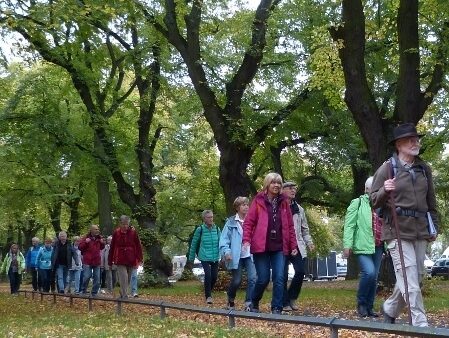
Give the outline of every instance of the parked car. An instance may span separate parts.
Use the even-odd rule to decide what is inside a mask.
[[[427,275],[427,276],[431,276],[431,270],[434,264],[434,263],[426,254],[424,263]]]
[[[347,263],[342,261],[341,262],[337,262],[337,276],[340,277],[346,277],[347,273]]]
[[[449,259],[440,259],[435,262],[431,269],[431,275],[432,277],[439,276],[449,277]]]
[[[200,261],[196,258],[195,258],[192,270],[192,272],[202,283],[204,280],[204,270]]]

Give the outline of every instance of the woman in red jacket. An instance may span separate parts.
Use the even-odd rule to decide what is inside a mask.
[[[123,215],[120,218],[120,226],[113,232],[108,259],[108,263],[110,266],[115,265],[117,266],[117,272],[120,285],[120,298],[128,298],[128,285],[129,285],[133,268],[137,268],[143,260],[143,255],[141,243],[138,234],[134,227],[130,226],[130,217]]]
[[[259,313],[259,302],[263,295],[264,291],[270,280],[270,268],[273,282],[273,289],[271,307],[272,313],[278,314],[282,313],[283,303],[284,265],[286,256],[291,255],[295,256],[298,253],[292,216],[288,200],[281,192],[282,183],[282,179],[280,175],[276,173],[270,173],[264,178],[263,190],[256,195],[252,202],[249,210],[243,224],[243,246],[250,246],[250,250],[253,255],[254,262],[257,274],[257,280],[252,297],[252,304],[248,310]]]

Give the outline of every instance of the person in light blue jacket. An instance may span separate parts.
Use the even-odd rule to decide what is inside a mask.
[[[229,218],[224,227],[220,237],[219,248],[222,259],[224,259],[226,267],[232,274],[232,278],[227,291],[228,299],[228,309],[235,309],[235,298],[237,290],[241,284],[242,276],[242,270],[245,269],[247,273],[247,283],[245,303],[245,310],[250,310],[252,292],[253,292],[257,277],[256,270],[250,252],[249,247],[242,247],[242,238],[243,232],[242,225],[249,208],[249,199],[246,197],[237,197],[234,202],[234,207],[237,213]]]
[[[38,274],[39,284],[41,287],[43,292],[50,292],[50,285],[52,270],[52,263],[51,265],[52,258],[53,248],[52,244],[53,242],[51,238],[46,238],[44,242],[44,246],[41,247],[36,259],[38,270]]]

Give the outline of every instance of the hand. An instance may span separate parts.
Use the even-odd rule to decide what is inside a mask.
[[[105,242],[103,238],[101,238],[100,241],[103,245]]]
[[[230,254],[226,254],[225,256],[225,260],[227,261],[231,261],[232,259],[231,255]]]
[[[432,236],[432,237],[428,239],[428,242],[432,242],[435,241],[438,235],[436,235]]]
[[[391,179],[389,179],[384,181],[384,188],[386,192],[394,191],[395,189],[395,178]]]
[[[343,251],[343,257],[347,258],[351,255],[352,251],[350,248],[344,248]]]
[[[313,243],[312,243],[308,245],[308,247],[310,251],[314,251],[315,249],[315,247]]]
[[[92,240],[90,238],[86,238],[85,241],[87,243],[88,243]]]
[[[292,250],[291,254],[292,256],[296,256],[298,254],[298,250],[296,248]]]

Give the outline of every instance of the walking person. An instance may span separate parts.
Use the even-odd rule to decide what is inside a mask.
[[[67,234],[65,231],[61,231],[58,236],[58,238],[54,245],[52,260],[52,268],[56,273],[56,283],[57,289],[59,293],[64,293],[67,283],[67,279],[68,271],[71,266],[72,262],[72,258],[74,258],[78,265],[80,261],[75,249],[67,238]]]
[[[67,284],[68,286],[68,291],[78,295],[81,291],[83,289],[82,285],[81,274],[83,267],[82,255],[79,249],[79,245],[81,240],[79,236],[75,236],[72,240],[73,240],[73,246],[76,253],[79,259],[78,264],[74,258],[72,258],[72,262],[69,271]]]
[[[284,267],[286,256],[291,255],[296,256],[298,252],[297,248],[296,239],[292,216],[288,199],[281,193],[282,179],[280,175],[276,173],[269,173],[265,178],[263,184],[263,190],[256,195],[251,204],[247,215],[243,224],[243,246],[242,250],[249,250],[253,255],[254,262],[256,269],[257,279],[252,298],[251,312],[259,312],[259,303],[270,280],[270,271],[273,283],[273,288],[271,306],[271,312],[275,314],[281,314],[283,307]]]
[[[307,249],[312,251],[315,249],[312,238],[310,234],[309,227],[304,210],[295,199],[296,198],[297,186],[295,182],[290,181],[283,184],[283,193],[286,197],[289,203],[292,214],[294,227],[296,238],[296,244],[298,247],[298,254],[294,256],[292,255],[287,256],[287,259],[284,268],[284,281],[283,304],[283,311],[296,311],[299,309],[296,302],[300,294],[304,278],[307,255]],[[287,287],[289,262],[291,262],[295,272],[287,290]]]
[[[37,261],[36,259],[39,252],[41,248],[39,238],[33,236],[32,241],[32,245],[28,250],[26,256],[26,268],[27,272],[31,273],[32,279],[32,285],[33,291],[38,291],[41,287],[38,280],[38,270]]]
[[[420,136],[411,122],[397,126],[394,130],[392,142],[396,150],[392,157],[377,170],[374,176],[370,197],[374,208],[382,208],[384,223],[382,231],[382,239],[386,241],[387,247],[390,252],[395,270],[396,282],[392,295],[383,303],[384,322],[394,323],[404,307],[408,304],[411,314],[412,325],[424,327],[428,325],[423,303],[420,284],[425,274],[424,262],[427,244],[436,239],[437,233],[429,230],[428,226],[433,225],[437,228],[436,200],[431,170],[428,164],[419,158],[420,144]],[[401,261],[398,238],[401,244],[408,290],[407,298],[403,267]],[[393,209],[397,215],[391,214]],[[392,222],[397,218],[397,223]]]
[[[108,266],[117,265],[117,272],[120,285],[120,298],[128,298],[128,290],[132,273],[132,269],[138,267],[143,261],[143,255],[141,243],[137,232],[134,227],[130,226],[130,218],[124,214],[120,218],[120,223],[118,228],[114,230],[112,237],[108,259]]]
[[[234,309],[236,293],[241,284],[243,269],[247,274],[247,284],[245,302],[245,309],[248,310],[251,305],[251,297],[253,292],[257,277],[255,268],[249,247],[245,247],[242,251],[243,222],[249,209],[249,198],[240,196],[235,199],[233,205],[237,213],[228,218],[223,228],[220,239],[219,245],[220,255],[225,261],[226,268],[231,272],[232,276],[227,292],[228,300],[228,309]]]
[[[213,304],[212,291],[218,276],[219,249],[220,229],[214,223],[212,210],[204,210],[202,213],[203,224],[197,227],[195,231],[191,242],[188,260],[193,262],[196,254],[201,263],[204,270],[204,289],[206,301],[207,304]]]
[[[114,265],[110,266],[108,262],[108,260],[110,252],[110,245],[112,240],[112,236],[108,236],[106,240],[106,244],[104,250],[103,248],[102,254],[103,256],[102,261],[104,265],[103,268],[106,274],[106,288],[108,293],[113,294],[113,291],[116,284],[117,277],[116,270],[116,266]]]
[[[378,317],[378,314],[374,312],[373,308],[377,287],[377,281],[383,253],[383,242],[381,238],[382,223],[378,215],[371,207],[369,197],[373,181],[373,177],[369,177],[365,183],[365,193],[358,198],[352,200],[347,209],[345,219],[343,239],[343,255],[348,258],[351,253],[356,256],[359,266],[361,274],[357,294],[357,312],[360,317]]]
[[[78,247],[83,257],[83,279],[82,283],[83,292],[87,293],[87,290],[90,279],[92,278],[92,284],[91,295],[96,296],[100,288],[101,269],[101,251],[105,246],[105,242],[100,233],[99,225],[95,224],[90,226],[90,232],[81,239]]]
[[[2,264],[0,271],[0,273],[6,273],[8,276],[10,284],[10,292],[14,295],[18,295],[22,278],[22,274],[25,269],[25,259],[22,253],[21,253],[17,244],[13,243],[10,248],[10,251],[6,255]]]
[[[39,284],[41,287],[43,292],[50,292],[50,287],[52,271],[52,264],[53,246],[53,242],[51,238],[46,238],[44,241],[44,246],[40,250],[37,257],[38,273]]]

